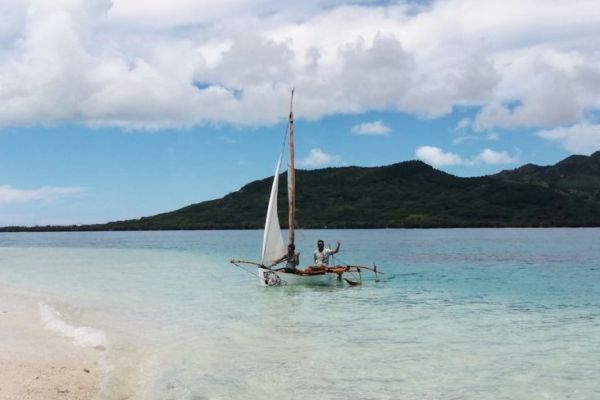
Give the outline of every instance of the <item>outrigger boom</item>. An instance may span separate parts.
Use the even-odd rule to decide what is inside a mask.
[[[229,262],[241,268],[240,264],[249,264],[259,267],[259,270],[264,270],[263,275],[266,273],[266,275],[275,274],[282,280],[281,284],[285,285],[291,276],[302,277],[312,277],[322,275],[333,274],[337,276],[338,280],[341,280],[344,273],[359,273],[359,281],[354,281],[344,278],[345,281],[354,286],[358,284],[362,281],[361,274],[361,270],[367,270],[373,272],[375,276],[375,281],[378,281],[378,275],[384,275],[385,273],[378,270],[376,264],[372,267],[361,265],[341,265],[322,267],[309,267],[303,270],[297,269],[295,273],[283,272],[285,268],[280,268],[274,269],[270,266],[265,266],[257,262],[246,260],[237,260],[233,259]],[[270,286],[265,278],[265,283]]]

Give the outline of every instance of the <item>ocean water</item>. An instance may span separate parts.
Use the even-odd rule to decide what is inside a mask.
[[[0,290],[17,292],[39,300],[41,323],[83,345],[98,346],[103,352],[103,367],[106,371],[101,398],[106,399],[506,399],[600,399],[600,229],[451,229],[447,230],[299,230],[296,236],[302,264],[308,263],[318,237],[328,243],[343,242],[337,261],[369,265],[375,263],[386,273],[378,283],[366,272],[361,286],[336,285],[331,287],[261,287],[252,273],[229,265],[230,258],[258,259],[261,231],[121,232],[75,233],[0,233]]]

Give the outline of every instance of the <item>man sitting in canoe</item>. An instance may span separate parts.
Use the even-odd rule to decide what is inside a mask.
[[[336,248],[333,250],[329,248],[324,248],[324,244],[323,240],[318,240],[317,244],[317,248],[314,252],[314,261],[316,269],[321,269],[325,268],[329,266],[329,257],[334,254],[338,253],[340,246],[340,242],[338,241],[336,242],[337,244]]]
[[[273,265],[275,265],[287,260],[285,268],[283,268],[284,272],[289,273],[296,273],[297,271],[296,267],[299,265],[299,253],[295,252],[295,244],[289,244],[287,253],[279,259],[275,261]]]

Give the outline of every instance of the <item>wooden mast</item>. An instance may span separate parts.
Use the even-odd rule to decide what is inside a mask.
[[[289,134],[290,156],[290,161],[288,171],[288,244],[294,244],[295,212],[295,176],[294,153],[294,127],[293,104],[294,88],[291,92],[289,122]]]

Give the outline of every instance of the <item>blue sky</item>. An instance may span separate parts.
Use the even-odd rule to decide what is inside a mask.
[[[251,6],[243,2],[177,1],[155,0],[149,7],[139,0],[60,0],[50,3],[40,0],[6,0],[0,7],[3,18],[0,35],[0,226],[93,223],[151,215],[218,197],[271,174],[280,148],[291,88],[295,86],[297,163],[304,168],[351,165],[376,166],[418,158],[444,171],[461,176],[485,175],[527,163],[552,164],[571,154],[589,154],[600,148],[600,127],[597,116],[600,105],[600,55],[596,39],[600,33],[600,5],[595,1],[497,1],[451,0],[426,2],[310,1],[300,4],[261,0]]]

